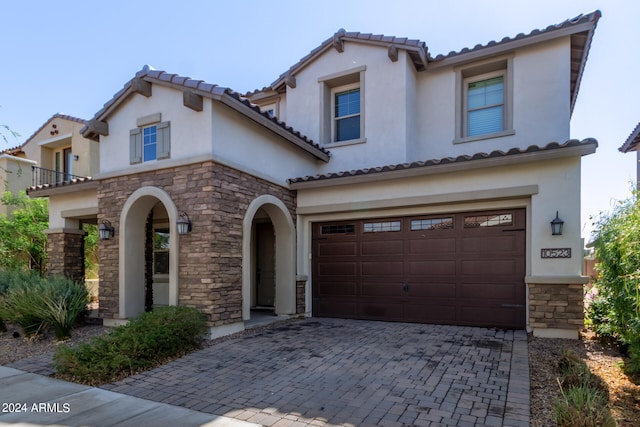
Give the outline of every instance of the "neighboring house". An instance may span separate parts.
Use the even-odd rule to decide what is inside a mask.
[[[637,175],[636,182],[640,184],[640,146],[639,148],[640,140],[640,122],[634,129],[625,142],[618,150],[623,153],[636,152],[637,163],[636,166]]]
[[[31,169],[37,162],[20,156],[21,152],[21,147],[16,147],[0,152],[0,196],[7,192],[17,194],[21,191],[23,191],[32,184],[31,173]],[[6,215],[13,211],[14,207],[0,203],[0,215]]]
[[[29,187],[31,197],[49,196],[48,190],[33,191],[33,189],[55,187],[57,195],[73,191],[73,198],[67,198],[64,204],[50,204],[50,214],[48,242],[49,274],[65,274],[80,280],[84,275],[84,255],[82,249],[79,256],[64,254],[63,245],[55,239],[64,233],[68,242],[72,240],[79,249],[83,248],[84,233],[81,225],[86,222],[95,224],[97,215],[96,182],[91,182],[91,177],[99,171],[99,148],[97,142],[83,137],[80,132],[86,124],[85,120],[62,114],[54,114],[19,147],[12,150],[11,154],[23,164],[20,179],[21,190]]]
[[[83,202],[89,203],[87,186],[97,192],[97,217],[106,239],[100,242],[100,314],[106,324],[117,324],[155,305],[192,305],[207,314],[214,337],[243,329],[254,308],[270,308],[278,315],[304,315],[526,329],[538,336],[576,337],[583,322],[582,242],[580,235],[580,157],[596,152],[596,140],[570,140],[570,120],[599,12],[593,12],[541,30],[445,55],[431,56],[423,41],[339,31],[280,76],[270,87],[243,96],[226,88],[145,67],[91,119],[81,133],[100,145],[100,170],[92,181],[31,187],[31,196],[49,195],[55,227],[48,238],[59,243],[60,259],[50,258],[53,264],[78,255],[69,205],[79,212]],[[558,215],[565,221],[563,233],[552,235],[550,224]]]

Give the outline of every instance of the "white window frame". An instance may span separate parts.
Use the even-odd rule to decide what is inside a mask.
[[[513,127],[513,55],[458,67],[455,69],[456,77],[456,107],[455,134],[454,143],[463,143],[514,135],[516,131]],[[468,90],[469,84],[491,79],[496,77],[503,77],[503,88],[504,92],[503,105],[503,127],[502,131],[470,136],[468,134]]]
[[[320,127],[319,131],[321,143],[329,147],[334,148],[349,145],[366,143],[365,130],[365,76],[366,66],[360,66],[355,68],[335,73],[318,78],[320,89]],[[360,93],[360,133],[359,138],[342,141],[336,141],[335,106],[335,94],[354,89],[359,87]]]
[[[267,104],[260,107],[261,112],[264,112],[268,114],[272,118],[276,118],[279,116],[278,111],[278,104],[276,103],[269,103],[271,104]],[[268,112],[271,111],[271,113]]]

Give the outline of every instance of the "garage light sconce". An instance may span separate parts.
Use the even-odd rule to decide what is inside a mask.
[[[552,231],[552,235],[562,235],[562,233],[564,221],[560,219],[558,215],[558,210],[556,213],[556,217],[550,222]]]
[[[114,237],[115,232],[114,228],[111,224],[110,221],[103,219],[99,227],[99,239],[102,240],[108,240],[113,237]]]
[[[179,236],[180,235],[185,235],[192,231],[192,222],[191,222],[189,217],[186,212],[182,211],[180,212],[179,213],[179,217],[176,222],[177,224],[177,228]]]

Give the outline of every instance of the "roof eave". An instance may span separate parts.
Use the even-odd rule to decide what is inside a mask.
[[[572,157],[580,157],[595,153],[598,143],[593,139],[588,139],[580,145],[560,148],[506,155],[498,157],[492,157],[425,166],[413,167],[369,173],[324,178],[298,182],[290,182],[288,187],[294,190],[317,188],[382,181],[412,177],[440,174],[502,166],[514,165],[547,160]]]
[[[635,127],[635,128],[622,146],[618,150],[623,153],[627,153],[633,151],[638,151],[638,145],[640,142],[640,123]]]

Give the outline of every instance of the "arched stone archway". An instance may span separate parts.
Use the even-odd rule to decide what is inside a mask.
[[[252,241],[254,237],[253,230],[254,221],[256,214],[260,209],[266,212],[273,226],[275,237],[275,298],[274,309],[276,315],[282,315],[295,314],[296,310],[295,254],[295,243],[296,239],[295,226],[288,209],[282,201],[273,195],[262,195],[253,200],[250,204],[244,217],[243,224],[242,271],[243,320],[249,320],[250,316],[253,279],[254,253]]]
[[[177,305],[178,299],[178,264],[179,242],[176,224],[178,213],[176,206],[168,193],[157,187],[146,186],[138,189],[129,197],[124,205],[120,216],[119,245],[119,303],[120,317],[125,319],[137,316],[144,311],[145,224],[149,213],[157,203],[161,203],[166,211],[168,217],[170,246],[169,253],[168,301],[169,305]]]

